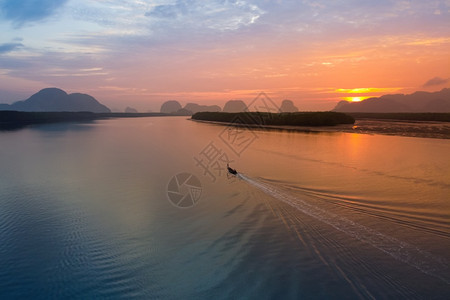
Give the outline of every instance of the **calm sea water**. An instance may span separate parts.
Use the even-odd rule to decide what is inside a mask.
[[[0,134],[0,298],[65,299],[203,299],[353,299],[364,298],[417,299],[449,299],[450,293],[450,140],[342,133],[302,133],[251,131],[193,122],[179,117],[115,119],[86,124],[48,124]],[[227,160],[242,173],[239,177],[230,177],[222,170]],[[189,174],[199,180],[182,184]]]

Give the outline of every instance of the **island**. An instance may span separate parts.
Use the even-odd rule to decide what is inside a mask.
[[[198,112],[191,117],[193,120],[204,121],[228,123],[239,125],[261,125],[265,126],[269,125],[278,126],[333,126],[341,124],[354,124],[355,120],[352,116],[344,113],[326,111],[324,112],[302,112],[280,113],[254,112],[240,112],[236,113],[218,112]]]

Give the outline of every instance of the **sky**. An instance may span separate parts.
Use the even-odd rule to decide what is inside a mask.
[[[0,103],[10,103],[27,98],[42,88],[57,87],[69,92],[87,93],[114,110],[123,110],[127,105],[142,111],[158,111],[164,101],[177,100],[183,105],[189,102],[223,105],[227,100],[240,99],[249,102],[262,91],[278,104],[284,99],[291,99],[300,110],[330,110],[341,100],[356,101],[375,96],[396,93],[411,93],[418,90],[435,91],[450,86],[450,0],[433,1],[347,0],[300,0],[296,1],[240,0],[185,1],[173,0],[0,0]]]

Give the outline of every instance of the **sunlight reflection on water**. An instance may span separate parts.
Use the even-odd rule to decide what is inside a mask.
[[[108,298],[246,298],[410,298],[439,297],[448,294],[449,285],[435,276],[449,278],[442,266],[427,258],[441,257],[447,262],[450,245],[449,202],[450,163],[447,158],[450,148],[448,140],[353,134],[336,132],[308,133],[255,131],[257,137],[238,157],[219,138],[225,127],[194,122],[178,117],[103,120],[90,124],[50,124],[0,134],[0,240],[0,297],[7,298],[57,297]],[[193,160],[212,141],[233,159],[233,167],[246,174],[253,185],[224,173],[213,182]],[[167,200],[167,187],[171,177],[182,172],[193,174],[201,181],[202,194],[196,205],[188,209],[177,209]],[[296,210],[290,205],[302,198],[308,205]]]

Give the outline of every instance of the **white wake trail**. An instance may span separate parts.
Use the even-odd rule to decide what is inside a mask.
[[[422,272],[440,279],[450,285],[450,265],[448,261],[442,257],[438,257],[407,243],[390,236],[381,233],[341,216],[308,203],[281,190],[272,185],[251,178],[243,174],[239,173],[238,177],[276,199],[281,201],[295,208],[303,213],[331,226],[344,233],[363,242],[367,243],[391,256],[396,259],[405,263],[421,271]]]

